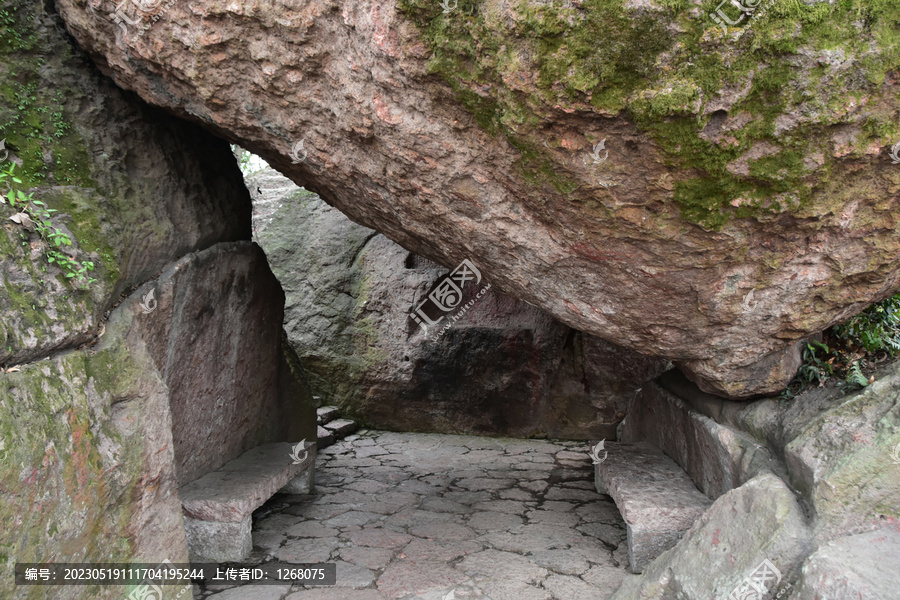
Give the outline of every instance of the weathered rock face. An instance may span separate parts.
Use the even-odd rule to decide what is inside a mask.
[[[110,83],[71,44],[59,19],[38,2],[0,1],[0,170],[15,164],[16,189],[53,209],[52,227],[71,234],[74,244],[58,249],[78,261],[93,261],[95,282],[75,283],[48,259],[48,239],[8,219],[24,205],[0,204],[0,517],[0,598],[121,599],[124,588],[95,589],[89,586],[15,587],[12,572],[15,562],[185,562],[187,553],[178,487],[183,480],[223,463],[254,443],[315,435],[312,399],[298,382],[295,354],[282,352],[282,294],[258,247],[250,242],[250,199],[228,146],[202,130],[148,107]]]
[[[796,579],[800,565],[810,550],[811,533],[807,527],[801,507],[783,481],[770,473],[758,477],[719,498],[677,545],[660,556],[638,577],[629,577],[610,599],[617,600],[684,598],[726,598],[767,559],[782,574],[789,575],[784,584]],[[767,591],[775,593],[774,576],[765,581]]]
[[[900,525],[846,537],[827,544],[812,555],[804,564],[801,581],[796,594],[791,597],[800,600],[814,600],[818,598],[863,598],[875,600],[888,600],[897,596],[897,591],[900,587],[900,573],[896,568],[884,568],[900,557]]]
[[[302,438],[315,439],[315,424],[311,394],[293,373],[288,349],[282,348],[283,293],[260,248],[251,242],[232,242],[188,255],[173,265],[156,280],[138,289],[140,295],[155,290],[155,311],[141,316],[141,337],[169,391],[178,484],[187,484],[260,444],[274,440],[299,442]]]
[[[175,469],[168,390],[134,327],[136,298],[111,314],[104,337],[91,349],[73,351],[22,367],[21,371],[0,376],[0,517],[5,525],[0,532],[0,554],[3,558],[0,594],[5,598],[116,599],[121,597],[121,589],[74,586],[34,587],[14,586],[13,567],[16,562],[127,562],[132,560],[185,562],[188,557]]]
[[[446,275],[446,269],[411,253],[376,232],[352,222],[311,193],[297,187],[270,169],[246,178],[254,203],[254,231],[286,293],[285,328],[309,375],[315,395],[375,427],[391,429],[503,435],[548,435],[573,439],[612,438],[628,404],[642,384],[662,372],[666,361],[641,355],[566,327],[539,309],[486,288],[485,282],[466,287],[459,307],[425,332],[407,316]],[[475,303],[456,321],[453,317],[471,300]]]
[[[250,202],[227,146],[198,128],[136,102],[101,76],[60,30],[58,20],[41,25],[30,18],[34,8],[23,2],[4,2],[2,10],[13,20],[3,31],[4,46],[0,58],[0,79],[8,83],[9,95],[0,96],[0,139],[5,139],[6,152],[0,152],[0,169],[16,163],[15,174],[22,179],[21,189],[34,188],[34,197],[59,212],[52,225],[72,234],[74,245],[63,250],[79,261],[93,261],[95,283],[76,288],[45,258],[46,246],[35,243],[35,236],[7,219],[16,211],[8,205],[0,205],[0,267],[5,276],[0,293],[4,316],[0,323],[0,364],[16,364],[42,357],[59,348],[74,347],[93,338],[105,311],[139,284],[161,272],[167,264],[189,252],[223,241],[248,239]]]
[[[699,2],[465,2],[445,12],[432,0],[262,2],[251,5],[217,2],[120,4],[116,25],[112,0],[61,0],[60,9],[72,34],[119,83],[150,101],[234,139],[350,216],[419,254],[450,267],[469,257],[499,291],[527,301],[575,328],[636,350],[676,360],[705,389],[739,398],[781,389],[797,368],[795,341],[849,316],[900,286],[896,215],[900,174],[887,152],[900,138],[896,118],[899,79],[894,60],[900,14],[892,2],[859,9],[836,3],[773,2],[751,20],[741,13],[727,17],[745,24],[723,32]]]

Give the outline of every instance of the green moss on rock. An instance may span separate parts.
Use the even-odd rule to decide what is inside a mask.
[[[792,0],[773,0],[761,6],[754,17],[724,33],[708,15],[718,9],[718,1],[657,0],[656,7],[631,8],[623,0],[586,0],[581,3],[521,1],[510,14],[494,14],[490,3],[471,0],[459,3],[459,9],[444,15],[438,4],[421,0],[401,0],[400,11],[417,24],[432,53],[428,69],[448,83],[481,127],[494,136],[502,132],[521,153],[525,179],[542,178],[561,192],[573,187],[552,182],[553,174],[566,171],[550,154],[533,150],[542,144],[536,124],[560,109],[626,117],[657,144],[670,168],[687,173],[673,195],[686,220],[717,230],[733,218],[758,218],[787,211],[825,214],[830,208],[826,198],[814,192],[817,182],[830,176],[832,159],[825,130],[836,125],[861,121],[861,133],[853,142],[853,155],[862,158],[868,146],[883,146],[896,137],[896,97],[875,108],[886,76],[900,61],[900,4],[889,0],[820,2],[810,5]],[[737,96],[729,115],[745,112],[752,118],[731,133],[731,143],[722,146],[703,137],[711,117],[706,107],[725,93]],[[780,147],[776,155],[756,160],[747,174],[730,173],[725,166],[761,141]],[[787,114],[813,115],[784,134],[777,133],[776,120]],[[824,163],[810,169],[801,158],[820,153]],[[853,109],[867,102],[870,108],[860,117]],[[748,93],[738,89],[750,81]]]

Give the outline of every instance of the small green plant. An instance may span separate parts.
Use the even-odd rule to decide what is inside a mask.
[[[236,145],[232,145],[231,148],[238,162],[238,166],[245,177],[253,174],[261,170],[269,167],[268,163],[258,156]]]
[[[45,253],[48,263],[57,265],[64,273],[66,278],[72,279],[82,286],[87,286],[97,280],[89,275],[94,269],[94,262],[86,260],[77,261],[61,251],[66,246],[72,246],[73,242],[67,233],[53,226],[51,219],[55,209],[48,208],[43,201],[34,199],[32,192],[26,193],[17,187],[23,182],[15,174],[15,163],[11,163],[0,170],[0,184],[7,188],[7,194],[0,196],[0,204],[8,203],[17,212],[9,218],[28,230],[36,233],[47,246]]]
[[[803,352],[803,363],[799,369],[797,376],[804,385],[808,387],[814,384],[821,386],[834,374],[833,359],[828,357],[832,350],[827,345],[814,339],[806,343],[806,347]]]
[[[838,325],[833,328],[834,332],[838,337],[864,349],[868,353],[885,352],[894,358],[900,351],[900,293],[872,306],[862,313],[852,318],[844,324]]]
[[[874,304],[861,313],[844,323],[836,325],[823,333],[823,341],[814,340],[807,343],[803,353],[803,362],[795,378],[782,394],[782,399],[790,399],[814,385],[823,386],[832,379],[839,378],[843,389],[849,391],[864,388],[875,380],[871,373],[877,364],[896,357],[900,354],[900,293]]]

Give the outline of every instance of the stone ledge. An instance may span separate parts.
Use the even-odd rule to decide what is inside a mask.
[[[289,493],[310,493],[313,487],[316,443],[305,442],[306,458],[296,465],[291,458],[293,445],[286,442],[265,444],[252,449],[214,471],[182,487],[180,491],[190,557],[193,562],[225,562],[243,560],[252,548],[251,521],[253,511],[282,489]]]
[[[240,522],[279,490],[313,464],[316,456],[316,444],[308,442],[304,445],[309,456],[299,464],[294,464],[291,458],[292,444],[284,442],[261,445],[252,449],[218,469],[180,488],[180,495],[184,514],[196,520],[224,522]]]
[[[607,458],[595,467],[595,485],[598,492],[610,495],[616,503],[626,523],[630,569],[639,574],[648,563],[674,545],[694,523],[711,506],[712,501],[698,490],[686,473],[673,461],[651,444],[644,442],[632,443],[610,443],[606,444]]]
[[[354,421],[347,419],[338,419],[325,424],[324,428],[332,433],[337,438],[342,438],[354,432],[358,426]]]
[[[621,426],[618,439],[623,442],[648,442],[661,449],[684,469],[700,490],[711,498],[717,498],[762,473],[780,471],[771,453],[760,443],[747,433],[717,422],[713,417],[719,416],[724,405],[735,404],[725,401],[715,404],[715,399],[699,390],[676,371],[670,371],[656,381],[646,383],[632,402],[627,417]]]

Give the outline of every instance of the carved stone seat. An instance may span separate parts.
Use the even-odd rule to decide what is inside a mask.
[[[607,458],[595,466],[595,487],[599,493],[610,495],[614,500],[627,526],[627,538],[629,565],[632,572],[639,573],[656,557],[676,544],[685,533],[713,502],[699,491],[687,474],[672,460],[654,446],[645,442],[633,443],[606,443]]]
[[[306,456],[299,452],[303,460],[297,465],[292,457],[292,444],[284,442],[265,444],[252,449],[214,471],[182,487],[179,491],[183,509],[189,554],[191,562],[233,562],[243,560],[252,550],[251,523],[252,513],[279,490],[289,493],[310,493],[314,485],[315,443],[305,443]]]

